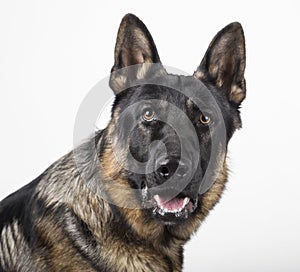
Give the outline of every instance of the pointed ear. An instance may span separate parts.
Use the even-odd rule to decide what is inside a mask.
[[[241,24],[237,22],[230,24],[220,31],[214,38],[210,44],[208,49],[200,65],[194,74],[195,77],[205,81],[211,82],[220,88],[226,90],[229,100],[238,106],[242,102],[246,95],[246,85],[244,75],[246,59],[245,54],[245,40],[243,30]]]
[[[115,61],[111,71],[110,85],[113,90],[117,93],[127,87],[129,81],[143,78],[146,74],[150,66],[146,64],[161,63],[154,41],[150,33],[142,21],[133,14],[126,14],[121,22],[118,33],[115,48],[114,61]],[[130,69],[130,73],[120,69],[133,65],[138,65]]]

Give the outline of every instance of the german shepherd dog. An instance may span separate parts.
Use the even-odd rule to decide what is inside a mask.
[[[244,74],[245,66],[245,43],[242,26],[237,22],[229,24],[214,37],[202,61],[192,76],[170,74],[162,64],[152,37],[144,24],[135,15],[127,14],[120,25],[115,48],[114,65],[111,72],[109,84],[115,95],[111,118],[107,127],[94,135],[57,161],[30,183],[0,202],[0,271],[105,271],[109,272],[132,271],[183,271],[183,247],[219,200],[224,189],[227,179],[226,155],[227,145],[235,130],[241,127],[241,122],[239,109],[246,93]]]

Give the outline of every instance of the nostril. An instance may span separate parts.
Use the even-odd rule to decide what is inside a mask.
[[[160,159],[160,158],[156,160],[156,175],[157,175],[165,180],[169,179],[171,176],[175,174],[177,178],[186,178],[186,177],[189,173],[190,172],[191,162],[187,160],[182,160],[165,158]]]
[[[159,170],[159,173],[162,177],[167,178],[168,178],[170,174],[169,170],[167,166],[161,166]]]

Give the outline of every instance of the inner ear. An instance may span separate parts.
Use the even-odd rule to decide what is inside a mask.
[[[142,52],[142,50],[138,50],[132,49],[134,50],[128,50],[125,48],[124,48],[121,53],[121,58],[122,58],[120,63],[124,67],[136,64],[141,64],[145,63],[145,57]]]
[[[122,20],[118,35],[117,42],[115,48],[115,63],[113,69],[120,69],[129,66],[138,64],[149,63],[160,63],[159,56],[154,42],[149,32],[146,27],[137,17],[130,18],[135,15],[128,15]],[[128,21],[127,16],[130,16]],[[124,27],[122,24],[125,24]]]
[[[246,95],[246,85],[244,75],[246,61],[245,52],[245,41],[242,26],[236,22],[231,24],[230,24],[220,31],[214,38],[210,44],[208,49],[202,61],[194,74],[194,76],[202,80],[211,82],[218,87],[226,91],[230,101],[238,105],[242,102]]]
[[[151,66],[145,64],[152,64],[157,63],[161,64],[159,56],[153,39],[150,33],[142,21],[133,14],[127,14],[122,20],[119,29],[115,46],[114,65],[112,68],[112,73],[110,83],[111,88],[116,92],[118,92],[126,87],[129,81],[144,78]],[[133,65],[139,65],[129,69],[127,72],[119,70]]]

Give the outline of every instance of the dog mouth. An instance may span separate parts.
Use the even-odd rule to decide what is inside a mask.
[[[159,214],[163,215],[167,213],[172,213],[176,215],[180,215],[181,212],[186,211],[192,211],[193,205],[189,197],[175,197],[169,200],[166,198],[162,197],[156,194],[153,198],[155,201],[157,205],[154,210],[155,211],[156,209]]]
[[[172,224],[178,222],[183,221],[189,218],[192,213],[196,210],[198,202],[198,197],[194,198],[188,196],[181,193],[174,197],[169,197],[158,194],[156,194],[147,201],[143,206],[152,212],[152,216],[162,221],[166,224]]]

